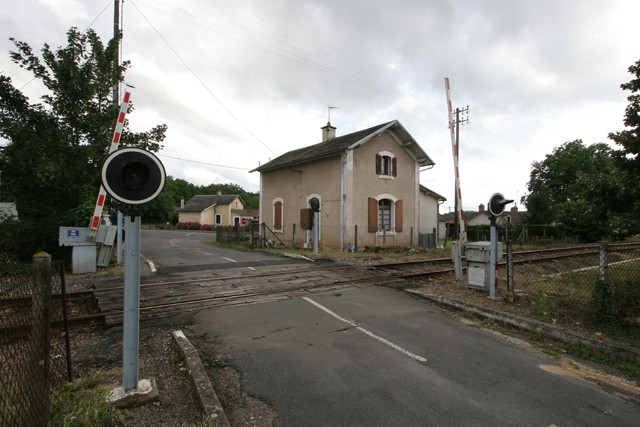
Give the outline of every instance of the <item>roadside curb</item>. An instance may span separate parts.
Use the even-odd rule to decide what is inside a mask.
[[[558,326],[552,325],[536,320],[524,318],[498,311],[482,308],[463,302],[446,298],[442,296],[429,293],[422,289],[416,288],[404,290],[409,294],[432,301],[447,307],[459,310],[470,312],[483,317],[494,320],[531,332],[543,334],[555,339],[574,344],[581,344],[594,349],[600,349],[605,348],[609,350],[618,357],[626,360],[635,361],[640,358],[640,349],[627,346],[623,344],[606,341],[602,343],[592,338]]]
[[[222,406],[212,386],[203,364],[196,350],[181,330],[177,330],[172,332],[173,339],[177,344],[184,359],[187,364],[189,375],[200,406],[205,416],[216,420],[216,426],[221,427],[230,427],[230,424]]]

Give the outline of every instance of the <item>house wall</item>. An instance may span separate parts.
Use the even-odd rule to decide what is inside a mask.
[[[465,222],[466,226],[481,225],[490,225],[490,220],[488,216],[488,214],[484,213],[483,214],[479,214],[474,216]]]
[[[438,240],[440,237],[440,229],[438,225],[438,213],[439,207],[438,200],[426,193],[420,191],[419,206],[419,233],[433,233],[433,230],[436,229],[436,236]]]
[[[238,222],[241,217],[242,216],[232,210],[235,209],[244,210],[244,205],[241,200],[240,198],[236,198],[232,203],[228,205],[228,225],[235,225],[236,223],[236,218],[238,218]]]
[[[215,224],[215,216],[216,210],[219,210],[219,207],[216,205],[214,205],[209,207],[202,211],[201,216],[201,224],[205,225],[211,225]]]
[[[194,222],[201,223],[201,213],[199,212],[180,212],[178,222]]]
[[[446,221],[438,221],[438,239],[445,239],[447,236],[446,237],[448,222]]]
[[[320,198],[320,237],[319,246],[343,249],[350,243],[356,243],[356,225],[358,248],[366,246],[408,246],[412,243],[417,246],[419,226],[419,211],[418,196],[419,192],[418,169],[416,162],[390,133],[385,133],[342,155],[278,170],[261,172],[261,221],[273,230],[274,220],[274,200],[282,202],[282,230],[273,231],[287,246],[293,243],[293,224],[296,224],[295,247],[312,246],[311,235],[300,227],[300,210],[309,207],[308,200],[312,197]],[[368,233],[368,199],[377,197],[403,201],[403,231],[386,233]],[[376,173],[376,155],[381,152],[391,153],[397,160],[397,175],[393,177],[379,177]],[[433,229],[437,220],[437,203],[433,209]]]
[[[320,198],[320,235],[319,244],[334,247],[339,244],[340,218],[340,157],[335,157],[288,168],[261,173],[261,219],[269,228],[273,229],[274,221],[274,213],[273,204],[276,199],[282,201],[282,231],[274,231],[278,238],[288,245],[293,245],[293,224],[296,224],[295,247],[302,247],[307,240],[305,231],[300,228],[300,210],[310,207],[307,200],[313,196]]]
[[[353,188],[350,195],[347,195],[347,202],[351,196],[352,210],[351,218],[347,218],[346,240],[351,243],[354,239],[354,225],[358,225],[358,246],[408,246],[412,243],[417,245],[418,219],[418,169],[415,161],[401,146],[391,134],[385,133],[355,149],[353,155]],[[369,233],[367,229],[368,219],[368,198],[382,195],[389,195],[403,201],[403,230],[395,234]],[[376,173],[375,163],[377,154],[384,151],[391,153],[397,158],[397,177],[379,177]],[[413,240],[411,234],[413,226]]]

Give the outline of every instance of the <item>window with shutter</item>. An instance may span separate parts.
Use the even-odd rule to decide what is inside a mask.
[[[378,228],[378,201],[374,198],[368,198],[368,232],[373,233],[377,232]]]
[[[397,232],[401,232],[403,228],[403,200],[399,200],[395,202],[395,231]]]
[[[382,178],[391,178],[397,176],[397,159],[392,153],[385,151],[376,154],[375,164],[376,162],[376,175]]]
[[[393,202],[388,199],[383,199],[378,202],[378,230],[391,231],[392,227],[392,208]]]
[[[394,233],[403,231],[403,200],[395,200],[388,198],[368,198],[368,233]]]
[[[300,224],[302,229],[305,230],[311,230],[313,227],[313,210],[310,208],[302,208],[304,209],[300,209]]]
[[[283,205],[282,201],[278,200],[274,202],[273,209],[274,214],[273,221],[273,227],[274,231],[282,231],[283,229]]]

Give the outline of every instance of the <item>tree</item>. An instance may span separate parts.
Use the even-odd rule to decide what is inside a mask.
[[[629,103],[626,108],[623,122],[627,129],[613,133],[609,133],[608,137],[623,148],[617,154],[617,160],[625,176],[622,200],[617,215],[617,222],[621,231],[625,234],[630,235],[640,233],[640,189],[637,184],[640,174],[640,160],[638,156],[640,149],[640,59],[627,70],[636,77],[629,82],[621,84],[621,88],[632,92],[627,98]]]
[[[124,79],[129,62],[116,65],[114,61],[118,39],[113,39],[105,46],[93,30],[81,33],[74,27],[67,32],[67,46],[53,50],[45,43],[38,57],[28,44],[12,39],[17,49],[9,54],[15,63],[29,71],[42,82],[47,91],[41,97],[41,103],[32,103],[14,86],[8,76],[0,74],[0,136],[9,141],[7,145],[0,148],[0,169],[2,173],[2,198],[16,202],[21,222],[36,221],[41,234],[33,237],[41,242],[40,249],[57,245],[57,227],[61,225],[87,225],[91,215],[100,183],[100,165],[107,154],[119,108],[110,98],[113,86]],[[134,133],[129,131],[126,121],[120,145],[137,147],[158,152],[165,137],[166,125],[159,125],[146,132]]]
[[[638,163],[638,154],[640,151],[640,59],[637,62],[629,67],[628,71],[636,77],[629,82],[621,84],[621,89],[632,91],[628,98],[629,104],[625,111],[625,118],[623,120],[625,127],[631,128],[619,132],[609,133],[608,137],[615,142],[623,147],[624,153],[634,159]]]
[[[528,194],[522,198],[532,216],[529,222],[543,224],[555,223],[562,225],[568,234],[584,241],[595,241],[610,237],[625,237],[627,232],[621,228],[618,210],[624,194],[624,174],[619,167],[614,150],[604,143],[585,146],[581,140],[575,140],[564,144],[557,148],[542,161],[533,163],[529,181],[527,185]]]

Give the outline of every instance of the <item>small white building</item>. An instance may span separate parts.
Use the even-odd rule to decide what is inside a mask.
[[[12,218],[18,219],[18,212],[15,203],[5,202],[0,202],[0,221],[2,221],[6,218]]]
[[[440,238],[443,238],[444,234],[442,233],[438,223],[438,218],[439,206],[447,199],[424,186],[420,184],[419,207],[419,234],[434,234],[434,240],[436,246]]]

